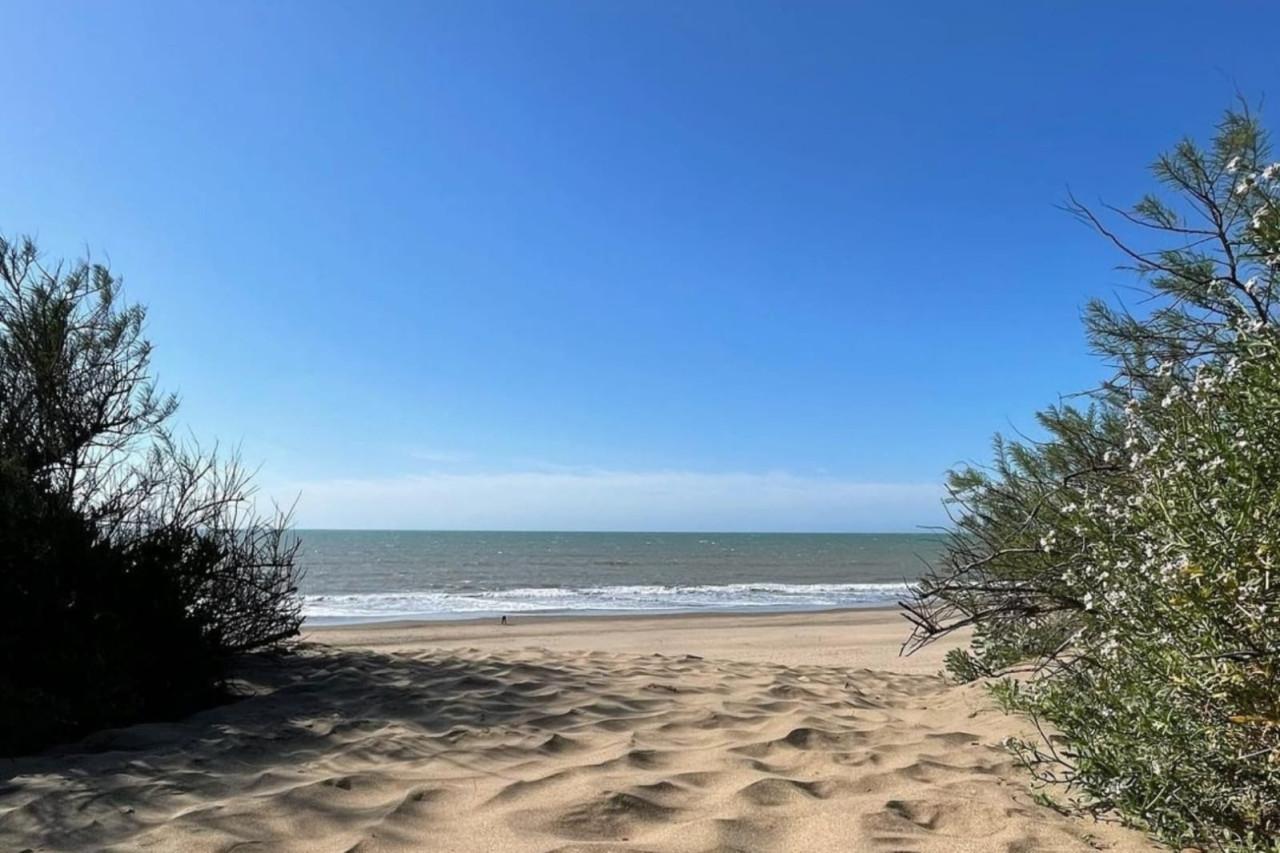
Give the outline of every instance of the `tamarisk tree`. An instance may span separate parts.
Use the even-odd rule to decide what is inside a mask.
[[[238,461],[177,441],[169,427],[178,405],[175,396],[158,393],[151,376],[151,347],[143,335],[144,309],[121,303],[119,282],[105,267],[87,262],[45,265],[33,241],[0,239],[0,752],[20,751],[96,728],[187,711],[216,698],[232,655],[278,643],[297,633],[300,624],[295,541],[288,533],[285,515],[258,516],[248,475]]]
[[[1163,196],[1150,195],[1131,208],[1092,208],[1072,199],[1067,209],[1113,244],[1140,281],[1142,312],[1096,299],[1084,315],[1090,342],[1114,373],[1076,405],[1050,407],[1038,414],[1043,440],[996,440],[992,463],[951,471],[947,484],[952,524],[944,554],[905,609],[915,626],[912,647],[967,626],[973,629],[972,647],[948,655],[949,671],[965,680],[1027,670],[1031,678],[1001,681],[997,692],[1009,707],[1053,724],[1067,737],[1069,748],[1023,742],[1020,752],[1041,778],[1067,781],[1078,805],[1117,810],[1172,842],[1264,851],[1280,831],[1280,688],[1275,657],[1280,651],[1271,554],[1280,554],[1276,518],[1280,489],[1280,350],[1276,335],[1277,275],[1280,267],[1280,164],[1270,164],[1267,137],[1256,117],[1242,110],[1227,112],[1207,147],[1185,139],[1153,164]]]

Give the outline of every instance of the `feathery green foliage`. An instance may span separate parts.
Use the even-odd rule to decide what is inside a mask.
[[[1067,781],[1078,803],[1117,810],[1171,842],[1240,850],[1270,850],[1280,829],[1280,688],[1274,655],[1280,654],[1280,631],[1273,612],[1272,553],[1280,554],[1275,512],[1280,504],[1280,360],[1275,313],[1280,255],[1280,165],[1269,164],[1266,133],[1247,110],[1228,112],[1207,148],[1185,140],[1155,163],[1154,174],[1171,198],[1147,196],[1129,211],[1106,207],[1103,216],[1072,199],[1068,209],[1114,244],[1143,283],[1142,313],[1094,300],[1085,317],[1092,347],[1115,371],[1080,407],[1058,406],[1039,413],[1043,440],[1010,442],[997,437],[993,464],[953,471],[948,479],[953,525],[946,553],[907,608],[917,643],[972,625],[973,646],[948,656],[948,669],[965,680],[1029,670],[1029,679],[1000,681],[998,693],[1007,706],[1058,728],[1070,746],[1022,743],[1019,749],[1041,778]]]

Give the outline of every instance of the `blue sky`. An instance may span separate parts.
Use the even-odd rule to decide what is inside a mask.
[[[90,250],[125,278],[128,297],[147,304],[160,381],[183,394],[182,422],[198,436],[240,444],[267,495],[298,502],[301,526],[516,529],[908,530],[942,521],[939,483],[949,465],[984,458],[993,430],[1030,427],[1030,413],[1102,375],[1085,351],[1078,313],[1087,298],[1129,286],[1108,247],[1056,208],[1069,187],[1084,198],[1129,203],[1149,187],[1146,164],[1181,135],[1205,135],[1237,89],[1253,99],[1279,90],[1280,69],[1265,49],[1233,48],[1231,36],[1272,18],[1270,3],[1224,5],[1208,38],[1203,3],[729,3],[467,2],[8,3],[0,135],[0,231],[36,234],[51,257]]]

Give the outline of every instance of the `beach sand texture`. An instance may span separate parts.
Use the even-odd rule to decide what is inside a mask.
[[[384,626],[312,631],[300,655],[244,672],[250,698],[173,723],[145,725],[104,733],[59,753],[0,762],[0,849],[8,851],[485,851],[869,851],[1132,851],[1156,849],[1135,831],[1063,816],[1033,804],[1024,779],[999,741],[1020,727],[992,707],[979,688],[950,686],[937,676],[943,647],[906,660],[896,657],[905,627],[897,615],[882,611],[832,614],[519,621],[507,629],[471,623]]]

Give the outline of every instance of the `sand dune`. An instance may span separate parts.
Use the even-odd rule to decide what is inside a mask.
[[[396,652],[308,644],[299,655],[272,665],[259,661],[243,674],[253,697],[174,723],[139,726],[100,735],[57,754],[0,762],[0,850],[345,851],[780,851],[1132,851],[1152,849],[1140,835],[1116,827],[1069,819],[1032,804],[1022,779],[998,741],[1017,727],[973,688],[956,688],[929,674],[693,655],[559,649],[416,648],[399,641]],[[595,623],[610,645],[626,634],[625,624]],[[784,627],[759,621],[751,640]],[[328,632],[326,639],[378,636]]]

